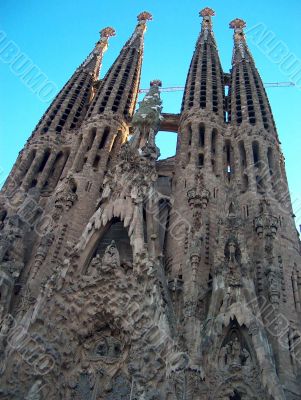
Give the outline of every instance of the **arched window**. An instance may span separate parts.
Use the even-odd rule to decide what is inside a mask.
[[[110,128],[108,127],[106,127],[104,131],[99,145],[99,149],[103,149],[104,148],[110,133]]]
[[[89,151],[93,145],[94,140],[97,132],[97,129],[96,128],[92,128],[90,132],[89,139],[87,147],[87,151]]]
[[[249,181],[248,176],[247,174],[243,174],[242,179],[242,191],[245,192],[248,190],[249,185]]]
[[[124,263],[133,263],[133,256],[132,247],[130,243],[130,239],[128,235],[127,229],[124,227],[123,223],[118,218],[114,218],[111,222],[111,224],[106,232],[100,240],[98,244],[94,253],[94,258],[98,253],[100,257],[104,257],[103,256],[107,247],[114,241],[119,252],[120,260],[121,264]]]
[[[255,166],[259,163],[260,159],[259,150],[259,145],[257,141],[256,141],[252,143],[253,157],[254,162]]]
[[[269,171],[271,176],[273,175],[274,171],[274,156],[272,148],[269,147],[267,153],[268,162],[269,166]]]
[[[215,129],[212,130],[211,141],[211,151],[212,155],[215,155],[216,153],[216,146],[217,134],[217,130]]]
[[[239,144],[240,163],[243,168],[247,167],[246,166],[246,152],[245,148],[244,143],[243,141],[240,141]]]
[[[47,149],[44,154],[43,158],[40,164],[38,171],[38,173],[42,172],[47,162],[50,155],[50,151],[51,150]]]
[[[199,147],[203,148],[205,144],[205,128],[204,124],[200,124],[199,129]]]
[[[198,157],[198,167],[201,168],[204,166],[204,156],[203,154],[199,154]]]
[[[190,124],[188,127],[188,145],[190,146],[192,143],[192,128]]]

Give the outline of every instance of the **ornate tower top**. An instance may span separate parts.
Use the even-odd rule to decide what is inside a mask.
[[[234,31],[234,40],[237,42],[245,41],[245,35],[243,30],[246,26],[246,22],[244,20],[236,18],[237,19],[232,20],[229,25],[230,29],[233,29]]]
[[[212,9],[208,7],[205,8],[199,12],[199,15],[202,17],[208,17],[215,16],[215,11]]]
[[[107,38],[112,37],[116,35],[116,31],[111,27],[107,27],[103,29],[100,32],[101,39],[102,38]]]
[[[143,11],[145,12],[141,12],[137,17],[137,20],[140,22],[146,22],[147,20],[151,20],[153,19],[152,14],[146,11]]]
[[[202,31],[204,31],[206,37],[208,36],[208,32],[209,30],[212,31],[212,22],[211,17],[214,16],[215,16],[215,11],[212,9],[208,7],[207,7],[202,10],[199,13],[200,16],[203,17],[202,26]]]
[[[239,29],[241,30],[246,27],[246,22],[244,20],[237,18],[233,20],[232,20],[229,25],[231,29],[235,29],[235,30]]]

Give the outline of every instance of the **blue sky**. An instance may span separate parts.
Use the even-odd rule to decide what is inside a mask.
[[[49,80],[61,88],[69,77],[92,49],[99,36],[99,30],[107,26],[114,26],[118,35],[110,40],[110,46],[103,63],[102,76],[117,56],[122,46],[132,32],[136,23],[136,15],[143,10],[151,11],[154,20],[148,24],[148,29],[145,40],[145,53],[141,86],[148,87],[150,80],[157,78],[162,80],[164,86],[183,86],[200,27],[199,10],[207,6],[215,9],[214,29],[224,70],[228,71],[231,65],[232,45],[232,32],[228,27],[229,22],[235,17],[246,19],[249,28],[262,23],[267,31],[274,34],[274,41],[282,42],[289,53],[301,59],[300,39],[301,35],[301,0],[287,0],[284,5],[273,0],[258,0],[246,1],[230,0],[224,1],[212,0],[208,2],[191,0],[182,1],[158,0],[117,0],[109,2],[90,0],[51,0],[2,0],[0,6],[1,19],[0,31],[5,32],[7,39],[13,41],[26,56],[42,71]],[[2,183],[10,170],[18,154],[41,116],[49,104],[45,103],[12,72],[9,63],[0,62],[0,80],[1,86],[0,109],[1,149],[0,168],[0,180]],[[270,88],[268,92],[286,160],[288,178],[297,219],[301,221],[301,194],[299,172],[299,165],[301,145],[301,124],[300,120],[301,100],[301,89],[293,88]],[[269,54],[269,46],[256,44],[256,40],[250,40],[249,44],[264,82],[278,82],[291,81],[290,77]],[[180,108],[182,93],[175,92],[163,94],[164,112],[178,112]],[[168,134],[160,138],[161,151],[165,156],[173,146],[173,136]]]

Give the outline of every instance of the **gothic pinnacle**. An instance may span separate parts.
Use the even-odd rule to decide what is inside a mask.
[[[213,37],[212,26],[212,16],[215,16],[215,11],[212,9],[208,7],[206,7],[199,12],[200,17],[202,17],[203,18],[202,23],[201,41],[203,41],[207,42],[209,34],[210,32]]]
[[[241,19],[237,18],[233,20],[229,23],[229,28],[234,30],[234,50],[232,60],[232,64],[236,62],[240,62],[241,59],[250,59],[252,58],[249,50],[247,45],[245,36],[244,29],[246,26],[246,22]]]
[[[208,17],[215,16],[215,11],[212,9],[208,7],[207,7],[203,9],[199,12],[199,15],[202,17]]]
[[[151,20],[153,19],[152,14],[146,11],[141,12],[137,17],[137,20],[140,22],[146,23],[146,21]]]
[[[203,17],[202,25],[202,29],[207,30],[209,29],[212,30],[212,22],[211,17],[214,16],[215,16],[215,11],[212,9],[207,7],[205,8],[199,12],[200,17]]]
[[[103,29],[100,32],[101,39],[102,38],[107,38],[112,37],[116,35],[116,31],[111,27],[107,27]]]
[[[147,28],[147,21],[151,21],[153,19],[151,14],[149,12],[145,11],[142,11],[137,17],[138,23],[136,29],[136,33],[140,34],[139,35],[139,36],[143,36]]]
[[[230,29],[233,29],[234,31],[234,40],[240,42],[238,41],[244,40],[245,42],[244,28],[246,27],[246,23],[244,20],[237,18],[233,20],[232,20],[229,25]]]

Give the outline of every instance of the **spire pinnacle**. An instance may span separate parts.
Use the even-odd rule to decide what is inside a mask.
[[[115,30],[111,27],[106,27],[100,31],[100,38],[99,40],[96,44],[94,49],[90,54],[85,61],[79,68],[90,68],[95,78],[97,78],[98,77],[101,66],[103,56],[106,51],[108,47],[108,39],[111,37],[115,36],[116,34]]]
[[[116,35],[116,31],[111,27],[107,27],[105,28],[100,31],[100,35],[101,39],[106,38],[112,37]]]
[[[203,40],[207,41],[209,32],[212,34],[212,16],[215,16],[215,11],[212,9],[208,7],[205,8],[199,12],[200,17],[204,18],[203,19],[202,24],[202,30]]]
[[[208,17],[215,16],[215,11],[212,9],[208,7],[207,7],[203,9],[199,12],[199,15],[202,17]]]
[[[245,40],[244,28],[246,27],[246,23],[244,20],[237,18],[236,19],[232,20],[229,25],[230,29],[233,29],[234,31],[234,40],[239,42],[243,40],[244,42]]]
[[[135,46],[139,48],[143,47],[143,36],[146,31],[147,27],[146,22],[152,20],[152,16],[149,12],[145,11],[142,11],[137,17],[138,23],[135,29],[135,31],[128,43],[129,46]]]
[[[151,20],[153,19],[152,14],[146,11],[141,12],[137,17],[137,20],[140,22],[146,23],[146,21]]]
[[[232,60],[232,64],[239,62],[242,60],[251,60],[252,58],[246,42],[246,38],[245,36],[244,29],[246,26],[246,22],[241,19],[237,18],[233,20],[229,23],[229,28],[234,30],[234,47]]]

